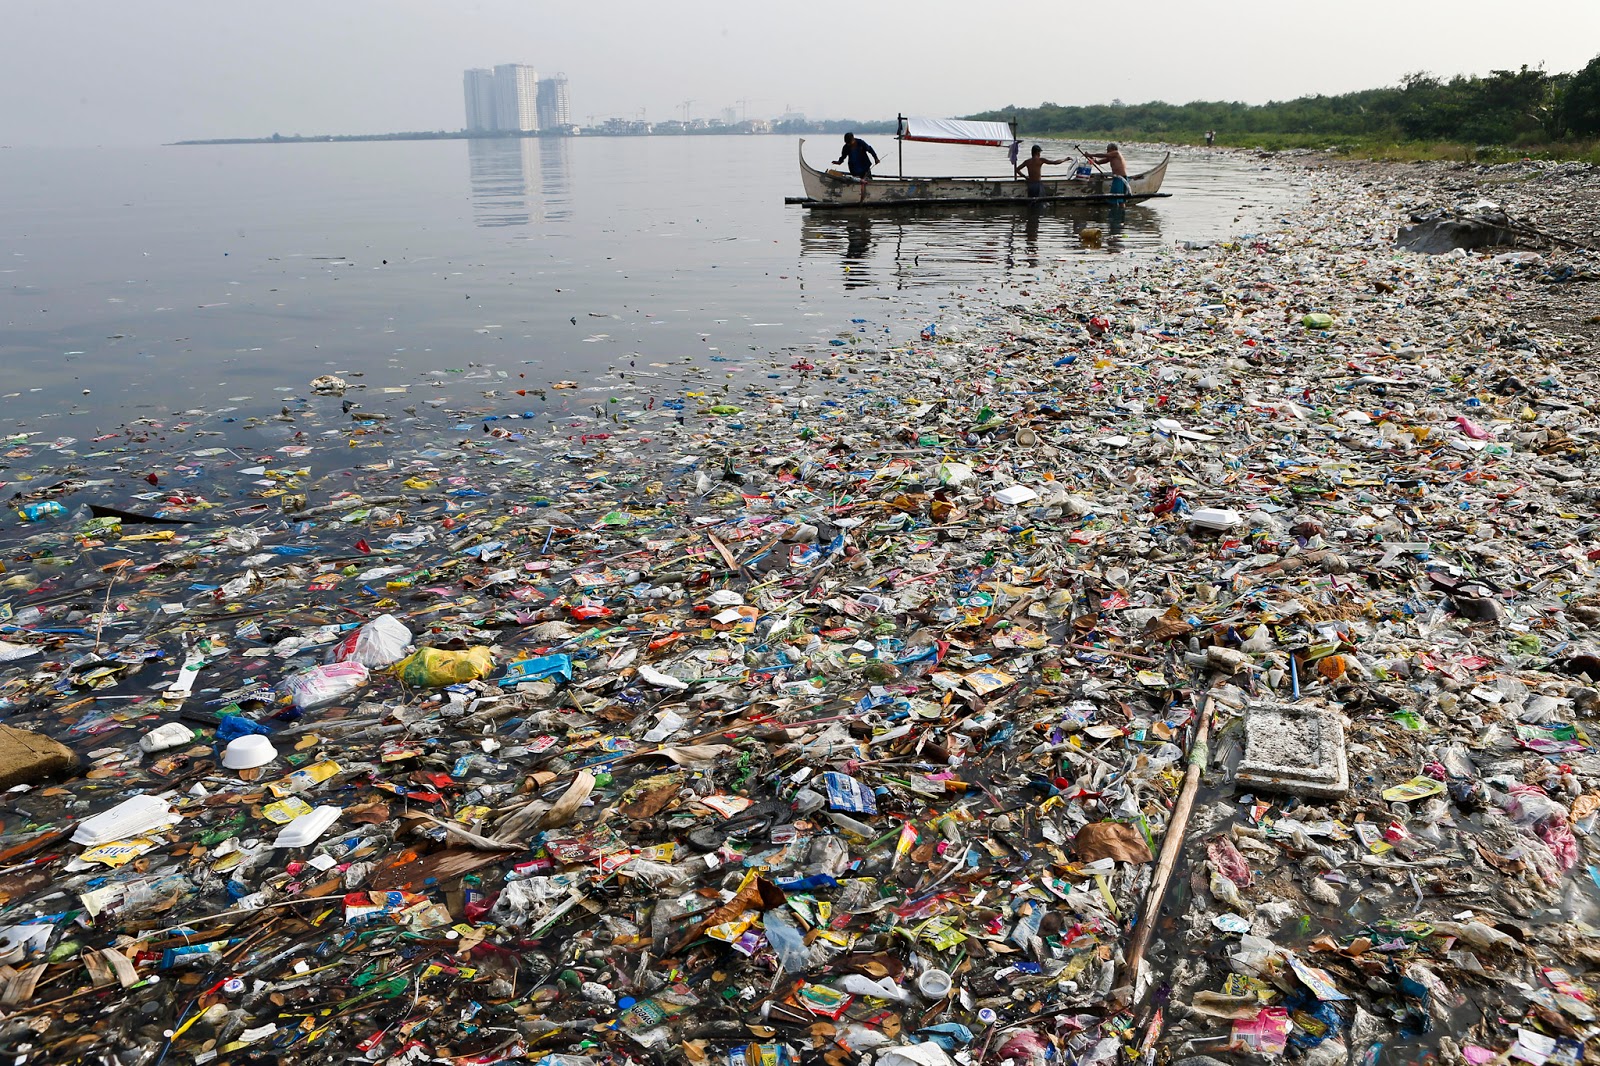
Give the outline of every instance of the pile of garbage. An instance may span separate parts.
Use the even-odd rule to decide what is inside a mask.
[[[1415,213],[1410,218],[1411,225],[1402,227],[1397,236],[1399,246],[1411,251],[1434,254],[1502,247],[1516,244],[1523,230],[1517,221],[1508,216],[1498,205],[1487,200],[1466,207],[1456,206]]]
[[[1443,210],[1471,212],[1474,206],[1488,202],[1512,218],[1514,253],[1521,272],[1538,283],[1536,287],[1520,287],[1519,312],[1522,322],[1554,330],[1570,343],[1575,355],[1594,350],[1600,339],[1600,318],[1595,312],[1594,282],[1600,281],[1600,168],[1587,164],[1526,160],[1489,166],[1456,165],[1426,168],[1419,202],[1411,206],[1413,214],[1424,215]]]
[[[603,383],[604,402],[549,411],[563,393],[500,395],[442,425],[367,412],[349,381],[324,377],[280,414],[241,422],[146,419],[93,443],[13,436],[1,611],[0,1045],[14,1062],[316,1061],[1002,1064],[1234,1054],[1252,1058],[1579,1061],[1592,1031],[1600,766],[1587,733],[1600,706],[1593,374],[1515,318],[1518,264],[1492,255],[1429,257],[1392,250],[1401,208],[1353,181],[1322,173],[1315,203],[1271,233],[1084,273],[1062,269],[1028,291],[959,300],[905,336],[864,322],[733,387],[654,394],[640,378]]]

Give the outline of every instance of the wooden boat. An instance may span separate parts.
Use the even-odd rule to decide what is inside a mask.
[[[838,169],[820,170],[805,162],[804,139],[800,140],[800,170],[806,196],[789,200],[812,209],[847,208],[875,208],[933,204],[1009,205],[1056,202],[1128,204],[1170,195],[1160,192],[1171,153],[1143,172],[1126,177],[1126,191],[1113,191],[1113,177],[1109,172],[1084,166],[1072,172],[1045,173],[1042,197],[1029,198],[1026,181],[1011,174],[994,177],[918,177],[873,175],[866,182]],[[895,140],[1011,147],[1013,160],[1019,147],[1014,124],[942,119],[902,119]]]

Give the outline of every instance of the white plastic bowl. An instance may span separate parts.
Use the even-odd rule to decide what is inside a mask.
[[[229,769],[239,770],[256,768],[271,762],[277,757],[278,752],[268,737],[257,734],[250,734],[236,738],[229,742],[223,756],[223,766]]]

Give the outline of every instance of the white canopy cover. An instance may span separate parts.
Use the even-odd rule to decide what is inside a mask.
[[[1003,147],[1016,143],[1013,131],[1007,123],[943,118],[910,117],[904,119],[900,136],[905,140]]]

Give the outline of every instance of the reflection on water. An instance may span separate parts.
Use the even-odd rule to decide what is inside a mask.
[[[977,284],[995,281],[1012,272],[1062,265],[1115,265],[1118,256],[1150,254],[1180,241],[1204,243],[1259,232],[1301,196],[1297,183],[1271,163],[1234,154],[1174,148],[1163,189],[1170,196],[1120,208],[1107,204],[1002,205],[898,208],[866,211],[794,211],[801,215],[801,256],[832,273],[831,260],[842,273],[842,289]],[[961,176],[993,172],[993,161],[985,149],[965,149],[949,170],[940,162],[938,172]],[[1138,172],[1159,161],[1166,148],[1136,146],[1129,166]],[[1046,141],[1046,154],[1068,155],[1072,146]]]
[[[570,187],[570,141],[567,137],[544,138],[537,142],[540,159],[541,188],[548,218],[555,220],[564,220],[570,216],[571,210],[569,191]]]
[[[801,224],[802,257],[838,257],[846,289],[882,285],[898,288],[979,282],[1020,269],[1036,269],[1046,262],[1070,256],[1098,256],[1160,247],[1162,240],[1161,213],[1143,205],[1055,204],[929,206],[873,211],[806,211]]]
[[[482,227],[525,226],[547,220],[560,220],[569,216],[569,158],[566,138],[477,138],[468,140],[469,178],[475,225]]]

